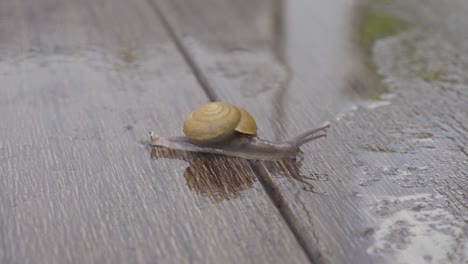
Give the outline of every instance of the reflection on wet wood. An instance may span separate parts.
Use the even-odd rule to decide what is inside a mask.
[[[162,158],[167,159],[180,160],[188,162],[188,166],[183,173],[186,183],[190,190],[199,195],[206,197],[214,203],[235,198],[238,198],[241,192],[253,187],[255,179],[253,175],[243,174],[226,166],[226,160],[239,162],[245,166],[244,160],[240,158],[230,157],[224,157],[221,155],[217,155],[179,151],[160,147],[151,147],[151,158],[157,160]],[[301,172],[302,162],[301,160],[286,159],[281,161],[263,161],[268,167],[270,172],[276,177],[290,179],[301,185],[302,190],[314,193],[317,193],[314,189],[313,181],[319,181],[324,180],[329,176],[325,173],[319,173],[313,172],[308,175]]]
[[[290,160],[283,160],[281,161],[262,161],[267,166],[270,173],[277,177],[288,177],[296,181],[301,184],[302,190],[315,193],[314,186],[312,182],[318,178],[324,177],[320,174],[303,175],[305,174],[301,170],[302,165],[302,161]]]
[[[0,3],[0,263],[290,263],[306,263],[307,259],[296,239],[259,183],[253,180],[254,174],[245,160],[218,157],[189,159],[189,170],[185,161],[168,158],[153,160],[144,141],[149,139],[147,132],[153,129],[165,135],[180,133],[183,118],[193,109],[208,100],[150,6],[145,1],[107,0],[42,0],[26,1],[6,0]]]
[[[278,32],[270,29],[278,22],[277,4],[272,6],[266,1],[216,1],[220,7],[215,10],[211,0],[153,0],[167,17],[171,28],[192,60],[212,99],[228,101],[249,110],[257,120],[260,135],[265,138],[284,139],[302,132],[327,119],[334,122],[327,139],[303,146],[304,156],[301,169],[287,162],[263,162],[265,169],[256,168],[262,182],[314,261],[336,263],[358,263],[431,261],[463,263],[467,257],[463,250],[467,243],[465,191],[468,184],[462,168],[466,167],[466,104],[466,83],[460,73],[466,71],[466,58],[453,55],[466,53],[456,42],[447,43],[426,33],[403,34],[377,46],[381,52],[376,58],[378,69],[390,80],[386,83],[395,94],[382,94],[382,88],[370,83],[362,57],[353,53],[353,5],[348,1],[283,1],[282,26]],[[314,193],[304,191],[303,186],[285,175],[300,175],[312,178]],[[369,16],[367,21],[381,26],[394,20],[385,15]],[[457,13],[456,5],[467,6],[454,1],[447,5],[431,1],[439,9]],[[421,11],[415,20],[427,15],[418,7],[401,17],[412,17]],[[281,43],[273,46],[270,41],[279,39]],[[464,27],[458,35],[468,36]],[[442,51],[434,56],[433,46]],[[428,19],[438,17],[436,10]],[[430,25],[442,24],[435,19]],[[406,6],[408,1],[398,1]]]
[[[233,170],[229,165],[232,163],[226,162],[226,159],[235,160],[240,160],[233,158],[227,158],[219,155],[199,154],[190,153],[162,148],[151,147],[151,158],[157,160],[161,158],[182,160],[188,162],[188,166],[183,173],[188,188],[195,194],[205,197],[211,202],[216,203],[240,197],[241,192],[254,187],[255,178],[252,174],[244,173],[239,173],[239,170]]]

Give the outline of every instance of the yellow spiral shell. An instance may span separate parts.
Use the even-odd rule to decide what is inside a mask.
[[[210,144],[219,143],[233,136],[236,131],[242,133],[256,136],[257,130],[256,122],[248,112],[243,109],[227,103],[221,102],[213,102],[204,105],[191,112],[185,121],[183,130],[186,136],[193,142],[197,144]]]

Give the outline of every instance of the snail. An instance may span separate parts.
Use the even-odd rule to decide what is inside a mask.
[[[311,130],[300,135],[290,140],[282,142],[278,142],[261,139],[257,137],[257,127],[254,118],[246,110],[224,102],[211,102],[200,107],[192,112],[185,121],[183,129],[185,136],[179,136],[163,137],[159,136],[153,132],[150,131],[151,145],[163,147],[171,149],[187,151],[220,154],[230,156],[240,157],[253,160],[277,160],[289,158],[294,159],[299,152],[300,146],[313,140],[326,136],[326,134],[317,134],[317,132],[323,131],[331,126],[326,124],[316,129]]]

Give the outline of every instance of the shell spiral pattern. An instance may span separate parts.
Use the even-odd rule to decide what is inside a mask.
[[[234,135],[235,129],[238,125],[241,119],[241,111],[236,107],[230,104],[221,102],[213,102],[204,105],[198,108],[191,113],[185,121],[183,131],[188,138],[195,143],[200,144],[212,144],[221,142]]]
[[[192,112],[185,121],[183,130],[186,136],[194,143],[201,145],[220,143],[230,138],[237,132],[255,136],[257,133],[257,128],[255,120],[246,110],[224,102],[212,102],[202,106]]]

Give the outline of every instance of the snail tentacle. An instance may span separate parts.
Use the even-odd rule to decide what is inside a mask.
[[[325,134],[319,134],[321,135],[317,135],[312,137],[303,138],[305,139],[296,142],[295,144],[298,146],[300,146],[309,142],[317,139],[323,137],[327,137],[327,135]]]
[[[288,141],[291,144],[296,146],[300,146],[311,141],[322,137],[326,137],[326,134],[314,135],[318,132],[324,131],[330,127],[330,123],[327,122],[326,124],[318,128],[311,130],[299,135]]]

